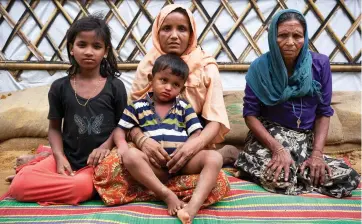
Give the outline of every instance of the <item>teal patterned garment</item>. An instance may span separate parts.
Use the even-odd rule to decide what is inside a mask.
[[[268,42],[270,51],[257,58],[251,65],[247,73],[246,78],[247,83],[261,102],[268,106],[272,106],[286,101],[291,98],[301,97],[308,95],[313,96],[318,95],[321,101],[321,84],[312,78],[312,56],[308,49],[308,39],[307,24],[304,34],[304,44],[299,54],[293,75],[288,78],[287,70],[277,43],[277,23],[280,16],[285,13],[292,12],[300,14],[303,18],[305,20],[303,16],[299,11],[292,9],[280,10],[273,18],[268,33]]]
[[[310,130],[298,131],[286,128],[278,124],[264,119],[260,119],[263,125],[272,137],[276,138],[290,154],[295,163],[290,168],[289,180],[284,182],[284,170],[282,170],[276,182],[269,178],[267,174],[267,165],[272,158],[272,154],[270,150],[262,145],[253,134],[249,131],[245,144],[245,148],[240,153],[235,165],[239,169],[242,176],[241,178],[246,177],[261,185],[265,189],[271,192],[276,193],[290,195],[296,195],[309,193],[314,191],[326,195],[337,198],[347,197],[352,195],[352,191],[357,188],[360,182],[360,176],[355,170],[351,168],[342,160],[337,160],[325,155],[323,156],[325,163],[332,169],[332,176],[325,175],[325,181],[323,186],[315,187],[311,186],[309,168],[300,173],[299,169],[303,162],[310,158],[313,148],[313,131]]]

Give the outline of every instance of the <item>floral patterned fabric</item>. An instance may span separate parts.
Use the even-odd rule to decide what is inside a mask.
[[[283,127],[278,124],[260,118],[261,121],[266,130],[290,152],[292,158],[296,163],[290,167],[289,181],[284,182],[284,170],[280,173],[278,180],[275,182],[267,177],[266,168],[272,157],[271,151],[260,144],[255,137],[249,130],[244,150],[239,155],[235,165],[240,171],[239,175],[250,178],[267,190],[271,192],[290,195],[296,195],[309,192],[314,191],[327,195],[338,198],[346,197],[351,195],[352,190],[356,189],[360,181],[360,177],[358,173],[347,165],[344,161],[335,159],[325,155],[323,156],[325,161],[332,170],[332,175],[330,178],[326,173],[324,186],[314,187],[310,184],[309,170],[307,167],[303,173],[297,172],[302,163],[310,157],[312,151],[314,135],[312,131],[296,131]]]
[[[120,162],[116,150],[114,150],[95,168],[94,181],[94,185],[100,196],[107,206],[124,204],[130,202],[151,201],[159,200],[154,194],[154,193],[143,186],[133,179],[130,174]],[[187,202],[190,200],[197,183],[199,175],[181,175],[173,177],[166,182],[165,186],[172,190],[182,201]],[[227,195],[230,189],[230,185],[228,181],[227,177],[223,171],[220,172],[217,178],[217,184],[210,193],[208,197],[205,201],[202,207],[205,207],[219,201]]]

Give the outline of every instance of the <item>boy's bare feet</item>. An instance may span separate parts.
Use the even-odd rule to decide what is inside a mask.
[[[177,215],[180,220],[182,223],[183,224],[192,224],[194,217],[197,213],[197,210],[193,209],[188,205],[187,206],[183,206],[185,207],[177,211]]]
[[[238,156],[240,151],[239,149],[232,145],[226,145],[220,149],[216,150],[222,155],[223,159],[223,164],[229,164],[234,163]]]
[[[174,192],[165,187],[164,192],[164,197],[162,198],[161,199],[167,204],[168,208],[168,213],[173,216],[177,214],[178,210],[182,209],[184,206],[184,202],[178,199]]]

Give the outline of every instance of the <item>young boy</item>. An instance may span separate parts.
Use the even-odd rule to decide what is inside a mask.
[[[222,158],[220,154],[213,150],[202,150],[195,154],[180,171],[183,174],[200,174],[197,186],[189,203],[185,206],[172,191],[163,185],[161,181],[167,180],[170,176],[167,167],[160,168],[153,166],[146,154],[138,149],[127,145],[125,132],[136,126],[140,127],[147,137],[137,139],[137,145],[142,145],[149,136],[160,144],[172,158],[176,149],[182,148],[182,144],[186,142],[193,137],[198,136],[202,129],[200,122],[191,105],[186,101],[180,98],[179,94],[183,89],[188,76],[189,70],[187,65],[180,57],[171,54],[167,54],[159,57],[155,62],[152,72],[148,78],[154,93],[148,93],[145,98],[134,102],[125,109],[114,135],[120,159],[133,178],[152,191],[162,200],[168,205],[168,211],[171,216],[176,214],[183,223],[190,223],[215,185],[217,177],[222,167]]]

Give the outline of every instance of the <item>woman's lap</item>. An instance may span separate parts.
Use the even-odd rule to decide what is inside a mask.
[[[153,193],[134,180],[130,174],[121,163],[120,165],[116,151],[114,150],[95,168],[94,177],[94,185],[99,194],[106,205],[117,205],[139,201],[153,201],[158,200]],[[189,201],[196,186],[199,175],[182,175],[171,178],[164,184],[170,189],[183,201]],[[221,170],[217,179],[217,185],[209,195],[203,205],[205,207],[214,203],[220,200],[226,196],[230,189],[230,186],[227,177]]]
[[[349,196],[354,189],[359,185],[359,177],[358,173],[347,165],[342,161],[324,155],[325,162],[329,165],[332,170],[332,176],[330,177],[326,174],[326,183],[321,187],[312,187],[309,183],[309,174],[307,168],[302,175],[298,170],[303,162],[310,157],[312,151],[313,137],[313,133],[309,131],[303,132],[294,131],[264,120],[262,122],[271,135],[279,141],[290,153],[295,163],[290,169],[289,181],[284,182],[284,170],[280,175],[277,181],[275,182],[268,178],[266,165],[270,162],[272,154],[270,150],[261,145],[256,139],[250,131],[246,140],[245,149],[240,153],[235,165],[241,170],[241,175],[245,175],[264,187],[266,190],[277,193],[295,195],[315,191],[337,198]]]

